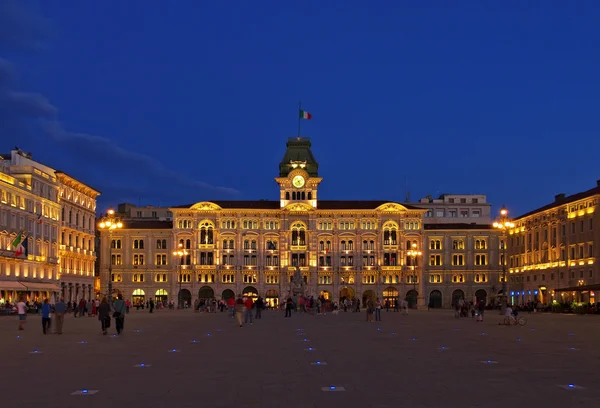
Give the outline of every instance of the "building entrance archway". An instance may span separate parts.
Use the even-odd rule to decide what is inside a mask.
[[[249,287],[244,288],[243,292],[243,296],[248,297],[250,297],[255,302],[258,297],[258,291],[255,287],[251,286],[247,286]]]
[[[145,294],[144,290],[140,289],[137,289],[133,291],[132,296],[132,303],[134,306],[139,304],[143,304],[145,301]]]
[[[346,299],[350,300],[355,297],[355,292],[353,288],[351,287],[346,286],[340,289],[339,298],[340,302]]]
[[[390,286],[383,290],[383,296],[384,306],[386,301],[389,301],[389,304],[391,308],[397,307],[396,306],[399,301],[399,291],[394,287]]]
[[[168,292],[164,289],[160,289],[155,292],[155,302],[162,302],[163,304],[168,301]]]
[[[267,307],[274,308],[278,307],[279,303],[279,295],[277,291],[273,289],[271,289],[266,291],[265,296],[265,304]]]

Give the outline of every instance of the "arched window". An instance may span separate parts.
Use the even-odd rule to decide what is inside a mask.
[[[209,245],[210,245],[214,244],[213,239],[213,226],[211,222],[206,221],[201,223],[199,227],[200,231],[200,244]]]
[[[286,200],[290,200],[290,193],[288,192],[285,193],[285,198]]]
[[[312,200],[312,192],[308,192],[308,200]]]
[[[383,230],[384,228],[384,245],[397,245],[397,230],[398,228],[396,224],[391,222],[389,222],[384,225]]]
[[[292,232],[292,245],[299,246],[305,246],[306,244],[306,226],[302,223],[294,223],[291,228]]]

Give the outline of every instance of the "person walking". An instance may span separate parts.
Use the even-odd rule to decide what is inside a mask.
[[[18,330],[24,330],[24,326],[26,321],[27,306],[25,302],[25,298],[21,297],[19,302],[17,304],[17,311],[19,322]]]
[[[98,319],[100,320],[103,333],[103,335],[107,335],[107,330],[110,326],[110,305],[109,305],[106,297],[103,297],[101,302],[98,308]]]
[[[261,317],[262,311],[264,307],[264,302],[262,298],[260,297],[259,296],[257,300],[255,303],[256,312],[255,313],[255,319],[261,319]]]
[[[51,324],[51,317],[50,317],[52,309],[51,305],[49,304],[49,300],[46,298],[43,303],[41,309],[43,334],[47,334],[50,328]]]
[[[245,301],[244,299],[244,304],[246,308],[245,315],[245,319],[244,323],[248,323],[252,324],[252,313],[253,303],[252,298],[248,297],[246,297]]]
[[[67,309],[67,305],[65,303],[63,298],[60,298],[58,302],[56,302],[54,306],[55,318],[54,330],[56,334],[62,334],[63,327],[64,321],[64,317]]]
[[[377,321],[381,321],[381,314],[382,304],[380,299],[378,298],[376,299],[375,312],[375,320]]]
[[[117,334],[119,334],[123,331],[124,325],[125,314],[127,309],[126,303],[123,299],[122,295],[119,294],[116,301],[113,304],[114,311],[113,316],[115,319],[115,323]]]
[[[292,297],[288,297],[285,304],[285,316],[283,317],[291,317],[291,313],[293,308],[293,302],[291,298]]]
[[[246,308],[244,304],[244,302],[240,294],[236,300],[235,307],[235,315],[237,322],[239,324],[239,328],[243,326],[243,315]]]

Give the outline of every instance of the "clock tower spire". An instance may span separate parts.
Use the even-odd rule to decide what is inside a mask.
[[[280,207],[282,208],[293,202],[302,202],[308,204],[313,208],[317,208],[317,192],[318,186],[322,179],[318,175],[318,165],[311,151],[311,143],[309,138],[296,137],[298,138],[288,138],[286,145],[287,149],[279,166],[279,177],[275,178],[280,187]]]

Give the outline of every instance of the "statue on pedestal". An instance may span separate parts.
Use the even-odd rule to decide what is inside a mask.
[[[300,297],[305,296],[306,286],[300,269],[297,265],[290,284],[290,297],[295,301]]]

